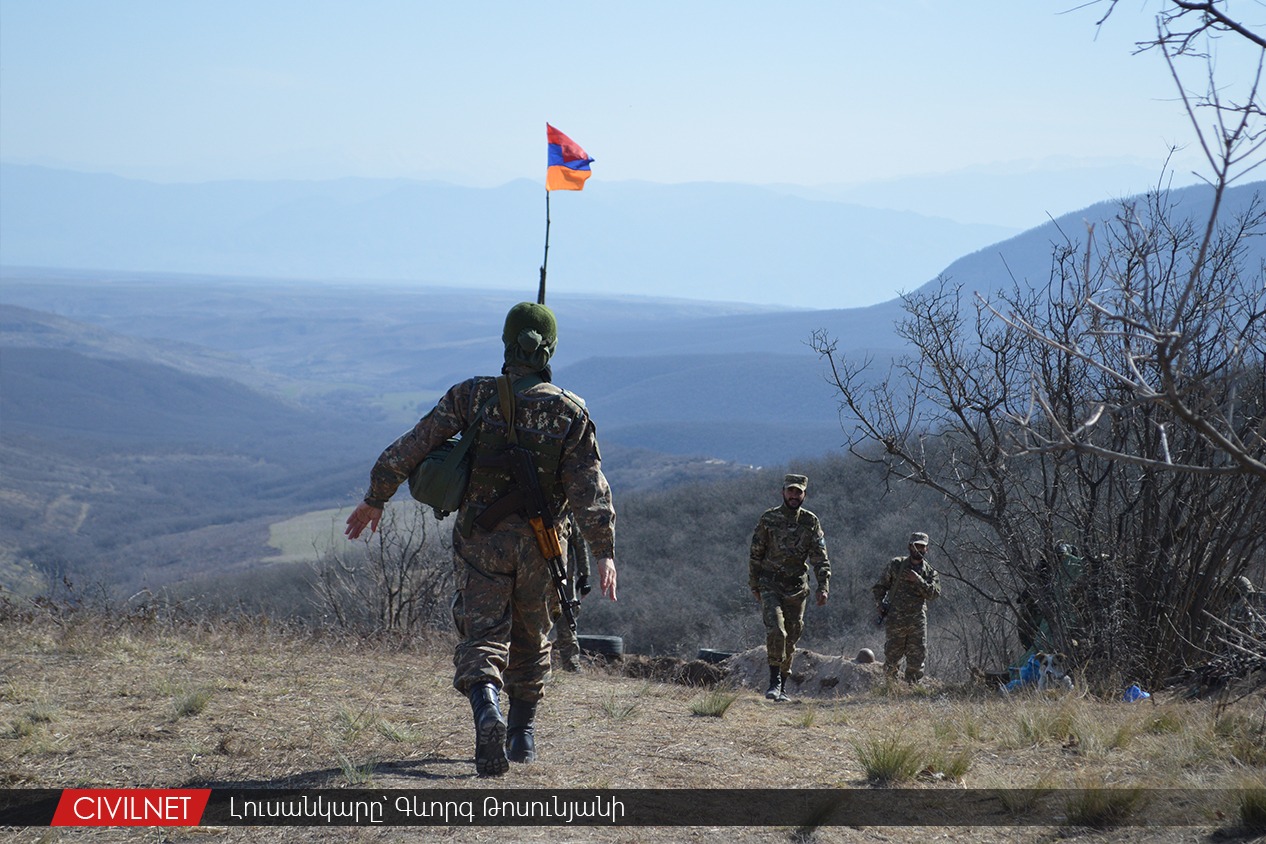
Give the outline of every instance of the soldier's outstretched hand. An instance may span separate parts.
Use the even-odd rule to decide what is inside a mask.
[[[617,573],[613,558],[602,558],[597,561],[597,566],[601,591],[613,601],[617,600]]]
[[[349,540],[356,540],[367,525],[370,529],[371,534],[377,530],[383,513],[381,508],[374,507],[362,501],[347,518],[345,534]]]

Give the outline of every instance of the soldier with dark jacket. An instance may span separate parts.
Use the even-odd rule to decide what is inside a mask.
[[[503,332],[505,355],[501,378],[474,377],[452,387],[417,425],[385,449],[371,471],[369,493],[347,520],[346,536],[355,540],[366,527],[376,531],[386,502],[430,451],[474,424],[471,478],[454,526],[453,546],[465,640],[456,647],[454,687],[470,700],[474,717],[476,771],[482,776],[504,775],[511,761],[530,762],[535,758],[534,720],[550,665],[549,633],[557,598],[549,569],[525,514],[505,506],[516,502],[516,486],[502,454],[510,442],[532,451],[541,486],[559,524],[568,509],[595,556],[600,588],[613,601],[616,597],[616,570],[613,558],[615,516],[610,489],[602,471],[594,426],[581,399],[551,383],[549,362],[557,343],[556,317],[546,306],[522,302],[508,312]],[[499,692],[504,689],[509,697],[509,719],[500,714]],[[511,417],[502,411],[509,402]]]
[[[897,678],[900,660],[905,659],[905,680],[916,684],[922,679],[926,657],[927,622],[926,605],[940,595],[939,574],[927,563],[928,534],[917,531],[911,535],[908,545],[909,556],[891,558],[872,591],[886,630],[884,668],[887,678]]]
[[[787,474],[784,479],[782,505],[766,510],[759,519],[752,538],[749,562],[749,587],[762,608],[762,618],[765,626],[770,679],[766,699],[788,701],[785,688],[797,643],[802,633],[806,598],[809,592],[808,569],[812,561],[817,585],[817,605],[827,603],[831,571],[823,532],[818,517],[802,506],[806,495],[807,477],[799,474]]]

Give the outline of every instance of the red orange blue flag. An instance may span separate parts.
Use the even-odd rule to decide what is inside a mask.
[[[583,149],[566,135],[547,123],[547,140],[548,144],[546,190],[582,190],[585,182],[591,174],[589,165],[593,161]]]

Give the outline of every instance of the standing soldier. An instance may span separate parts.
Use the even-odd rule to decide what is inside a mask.
[[[807,477],[799,474],[786,474],[783,487],[783,504],[765,511],[760,518],[752,538],[749,565],[749,586],[761,607],[763,620],[767,633],[767,657],[769,665],[769,687],[765,697],[770,700],[787,701],[785,686],[797,643],[802,633],[806,598],[809,590],[808,565],[812,560],[817,584],[817,605],[827,603],[831,572],[823,533],[817,516],[802,506],[806,495]]]
[[[923,676],[926,654],[927,622],[926,604],[940,595],[939,574],[927,563],[926,556],[929,539],[926,533],[916,532],[911,535],[908,545],[909,556],[895,557],[886,566],[879,580],[872,589],[881,619],[886,628],[884,671],[889,680],[897,677],[899,662],[905,656],[905,678],[907,682],[918,683]]]
[[[502,333],[505,352],[501,378],[477,376],[452,387],[417,425],[385,449],[371,471],[369,492],[347,520],[346,536],[355,540],[366,527],[376,531],[386,502],[429,452],[459,433],[474,437],[469,484],[454,525],[453,549],[465,639],[456,647],[454,687],[471,701],[475,728],[475,762],[479,776],[498,776],[507,772],[510,763],[535,760],[534,720],[550,665],[551,609],[558,603],[551,574],[523,505],[526,494],[508,468],[509,444],[531,451],[531,463],[556,524],[568,508],[594,553],[601,591],[616,600],[616,572],[613,556],[615,515],[609,486],[601,470],[595,428],[582,401],[551,383],[549,363],[558,341],[555,316],[546,306],[522,302],[509,310]],[[499,709],[499,691],[506,690],[510,705],[508,722]]]
[[[590,576],[591,572],[590,557],[586,544],[580,535],[573,515],[568,514],[567,523],[571,538],[567,545],[567,568],[570,597],[578,602],[591,592]],[[559,653],[561,666],[565,671],[578,672],[581,666],[579,645],[576,632],[564,621],[561,606],[553,614],[556,636],[555,644]],[[578,615],[579,605],[573,605]]]

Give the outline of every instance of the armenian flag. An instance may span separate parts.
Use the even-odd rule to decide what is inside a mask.
[[[589,165],[593,161],[583,149],[566,135],[547,123],[547,137],[548,145],[546,190],[582,190],[585,182],[591,174]]]

